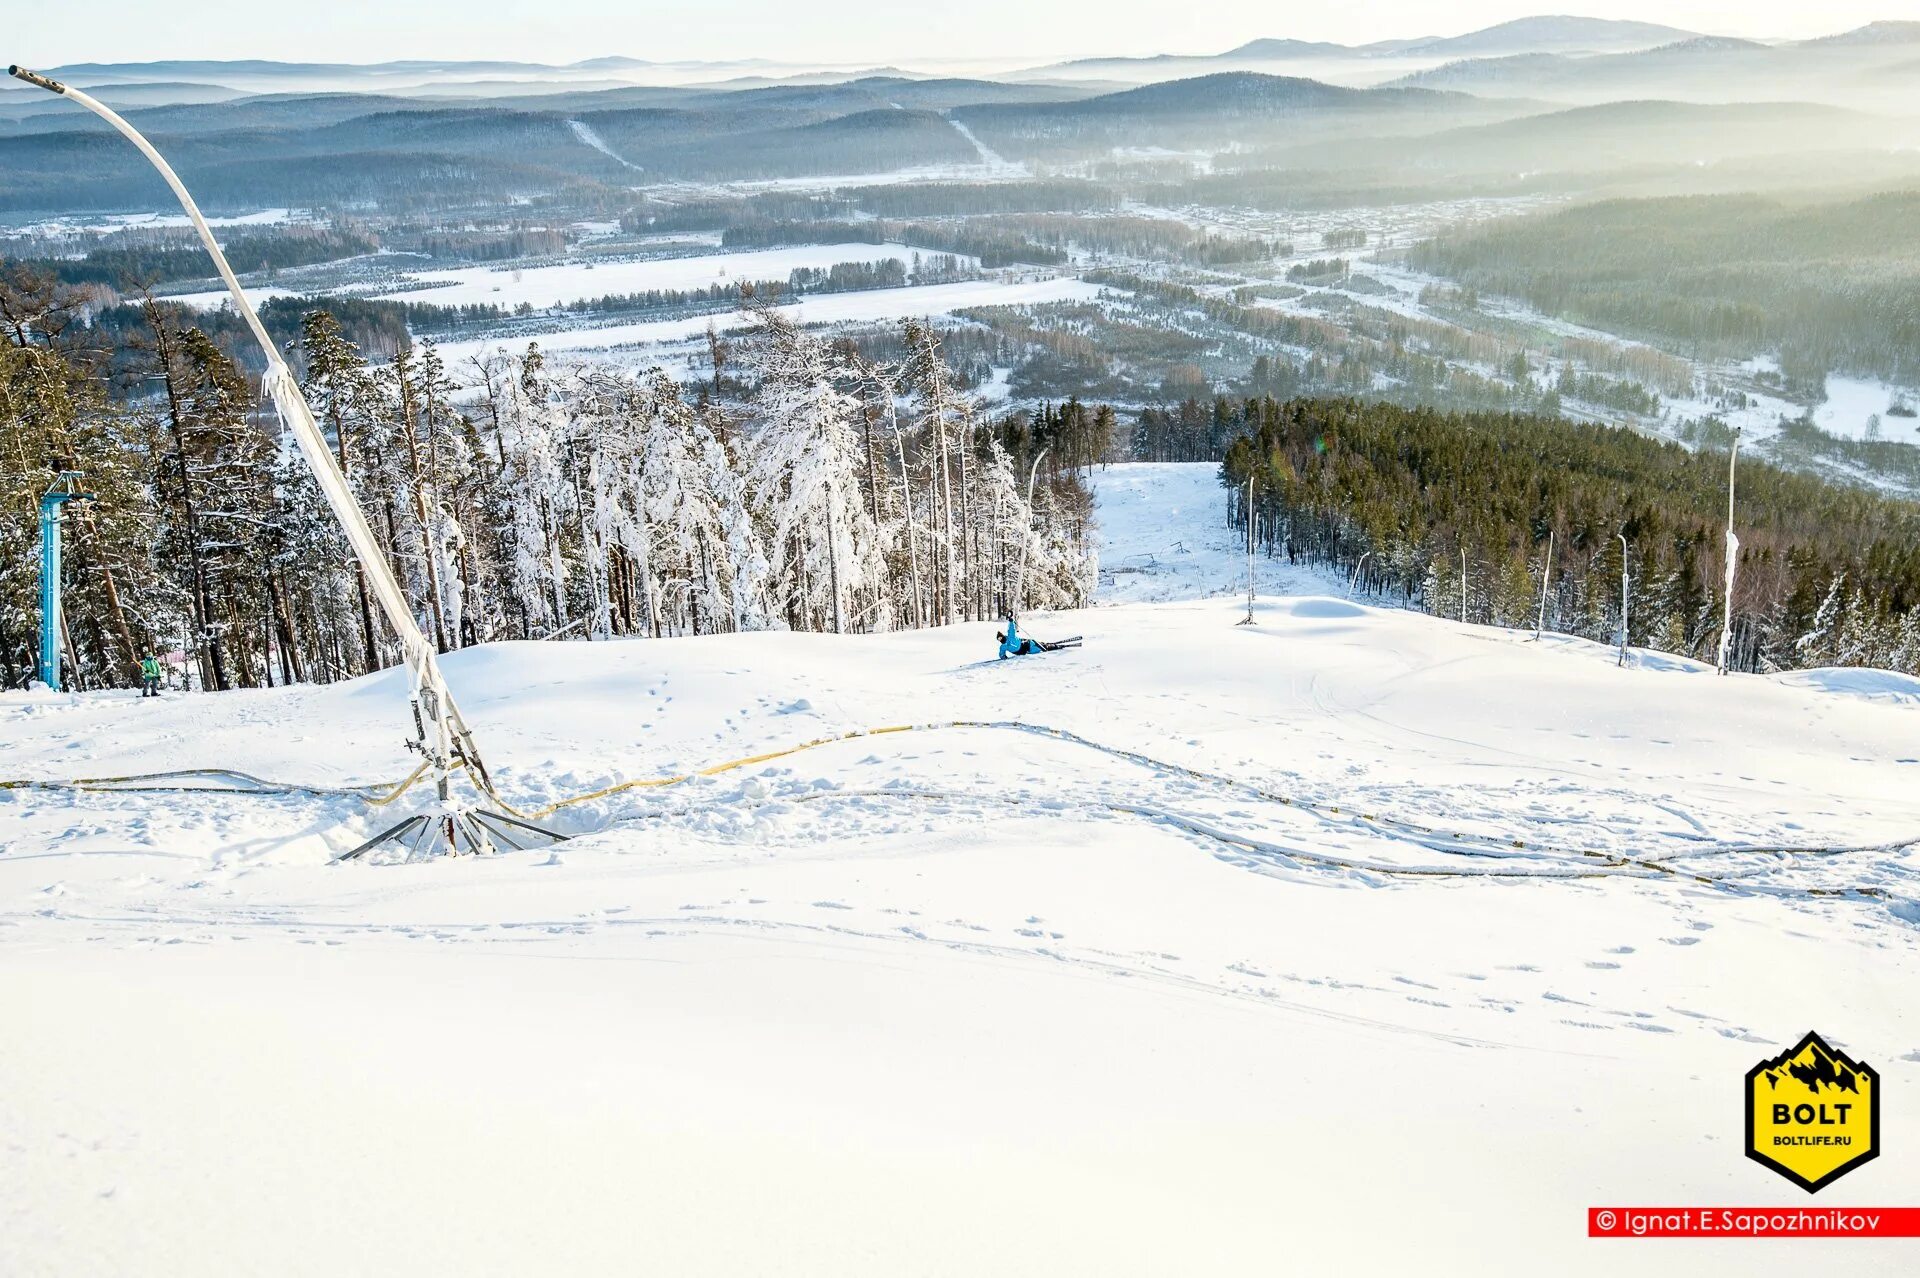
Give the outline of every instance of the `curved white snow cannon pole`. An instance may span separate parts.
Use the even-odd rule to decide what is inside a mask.
[[[1735,428],[1729,455],[1728,516],[1726,532],[1723,626],[1718,655],[1718,671],[1722,676],[1730,672],[1732,609],[1735,578],[1738,565],[1739,541],[1734,528],[1735,469],[1741,432]]]
[[[143,153],[171,188],[212,259],[238,313],[244,318],[268,362],[263,382],[282,421],[291,432],[361,564],[388,621],[400,641],[411,678],[416,737],[411,745],[423,754],[436,779],[440,811],[429,816],[415,815],[346,855],[351,858],[388,839],[411,835],[410,852],[433,847],[452,853],[462,838],[477,852],[494,848],[486,828],[473,819],[478,815],[497,822],[509,820],[497,813],[465,811],[453,802],[450,791],[452,773],[461,766],[473,768],[480,786],[490,792],[491,784],[470,733],[439,670],[436,655],[409,608],[403,592],[333,457],[297,384],[243,290],[193,198],[167,162],[143,136],[113,110],[79,90],[13,64],[8,74],[79,103],[106,121]]]
[[[1254,554],[1255,544],[1255,533],[1253,500],[1255,473],[1250,465],[1244,511],[1247,527],[1247,611],[1245,616],[1237,625],[1256,625],[1254,608],[1255,604]]]
[[[1010,615],[1017,617],[1024,608],[1024,586],[1026,566],[1032,539],[1031,519],[1038,471],[1042,461],[1050,450],[1050,444],[1037,454],[1030,468],[1026,505],[1029,523],[1027,534],[1023,539],[1012,597],[1008,604]]]

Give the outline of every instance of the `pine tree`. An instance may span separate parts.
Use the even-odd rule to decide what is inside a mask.
[[[368,367],[358,350],[345,337],[336,318],[328,311],[318,310],[305,315],[302,325],[302,352],[307,373],[301,389],[322,428],[332,436],[337,462],[351,489],[358,474],[359,443],[366,433],[365,419],[375,395]],[[359,670],[365,674],[382,664],[372,605],[363,567],[355,560],[352,569],[360,630]]]
[[[1828,590],[1807,631],[1796,640],[1795,646],[1803,666],[1826,666],[1835,664],[1839,651],[1844,604],[1845,573],[1839,573],[1832,578]]]
[[[170,628],[168,620],[180,601],[151,558],[158,517],[144,470],[145,453],[138,420],[108,404],[79,354],[48,343],[44,317],[62,311],[59,291],[29,279],[22,288],[0,281],[0,305],[15,340],[0,342],[0,568],[0,676],[9,687],[23,683],[36,667],[39,623],[39,501],[61,470],[76,470],[96,501],[68,504],[64,518],[65,566],[69,583],[63,611],[73,643],[74,673],[81,687],[132,683],[136,658]]]

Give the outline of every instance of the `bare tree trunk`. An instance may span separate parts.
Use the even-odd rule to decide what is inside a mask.
[[[962,436],[960,455],[960,506],[962,559],[966,574],[968,619],[976,619],[979,615],[977,580],[979,576],[977,565],[978,549],[974,539],[971,514],[969,454],[972,448],[972,424],[970,416],[962,416]]]
[[[378,668],[380,661],[364,567],[356,555],[353,565],[364,650],[362,673],[369,673]],[[343,478],[351,480],[351,460],[344,411],[339,401],[339,394],[334,394],[330,414],[335,436],[337,457]]]
[[[284,583],[279,574],[270,572],[267,579],[275,621],[279,631],[284,683],[305,682],[306,674],[294,628],[292,612],[286,595]]]
[[[414,513],[419,526],[436,651],[444,654],[448,648],[441,596],[437,544],[425,491],[431,486],[424,469],[413,414],[412,387],[403,350],[396,353],[394,366],[400,397],[400,423],[408,457]]]
[[[174,350],[172,336],[155,304],[149,298],[144,306],[147,322],[155,335],[157,354],[168,403],[168,418],[180,480],[183,515],[188,537],[190,568],[193,581],[192,601],[199,641],[194,645],[196,657],[203,661],[202,682],[223,691],[230,687],[223,643],[213,624],[211,594],[201,549],[201,540],[186,447],[179,390],[174,373]]]
[[[103,588],[114,633],[121,646],[125,670],[134,670],[140,660],[110,566],[101,561],[100,569]],[[95,527],[91,512],[83,506],[82,523],[87,530],[89,542],[98,540],[94,537]]]
[[[844,618],[837,553],[837,506],[831,482],[828,486],[827,537],[829,556],[830,587],[832,602],[833,629],[836,634],[844,633]]]
[[[899,460],[903,498],[903,517],[908,540],[910,575],[913,593],[914,625],[919,628],[926,625],[925,600],[917,551],[917,534],[909,467],[895,409],[889,394],[888,412]]]

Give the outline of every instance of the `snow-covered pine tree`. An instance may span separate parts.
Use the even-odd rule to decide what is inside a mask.
[[[66,508],[65,534],[67,578],[86,587],[68,592],[64,613],[78,655],[77,681],[83,688],[131,683],[139,649],[149,647],[187,605],[177,580],[164,575],[151,552],[160,518],[153,496],[141,416],[111,406],[90,370],[49,345],[0,339],[0,544],[0,685],[19,686],[32,671],[38,636],[38,502],[61,469],[81,470],[85,488],[99,495],[96,502]],[[0,281],[0,308],[23,325],[31,324],[53,297],[19,288],[19,277]]]
[[[668,571],[686,587],[676,596],[685,602],[687,627],[694,632],[755,628],[764,621],[764,608],[756,597],[765,589],[765,559],[730,458],[703,415],[683,399],[680,386],[657,369],[641,389],[648,419],[640,488],[645,517],[657,531],[657,544]]]
[[[936,335],[929,325],[908,319],[903,330],[908,354],[904,370],[906,384],[912,390],[917,410],[915,431],[928,480],[929,510],[929,542],[936,552],[930,559],[935,572],[936,622],[943,625],[960,619],[962,561],[961,546],[956,525],[955,453],[964,446],[964,414]]]
[[[929,625],[929,601],[926,590],[912,470],[899,417],[901,369],[864,361],[855,367],[859,374],[864,413],[870,423],[884,423],[885,437],[878,450],[890,460],[874,469],[891,474],[893,482],[881,484],[881,491],[875,495],[883,542],[889,547],[896,615],[911,627]]]
[[[472,467],[468,433],[462,417],[451,404],[459,387],[446,373],[435,343],[429,337],[420,343],[417,392],[420,408],[417,428],[422,456],[421,505],[427,513],[424,528],[436,614],[441,619],[444,644],[449,650],[463,645],[468,584],[463,569],[468,538],[456,508],[455,495],[466,482]]]
[[[573,493],[562,465],[564,415],[537,346],[532,343],[500,393],[498,430],[503,463],[500,487],[508,524],[500,531],[509,603],[519,614],[522,634],[531,639],[568,625],[565,524],[574,511]]]
[[[328,311],[316,310],[303,317],[302,348],[306,372],[302,390],[322,429],[332,436],[337,461],[351,488],[357,486],[366,415],[375,394],[370,372],[359,351],[346,339],[336,318]],[[370,672],[384,664],[364,570],[356,558],[352,566],[359,627],[360,652],[355,663],[360,673]]]
[[[839,634],[870,621],[886,584],[878,537],[863,488],[864,458],[856,428],[859,412],[856,400],[834,383],[846,374],[825,342],[799,330],[769,306],[756,310],[757,329],[747,344],[743,362],[758,380],[754,403],[760,420],[757,433],[748,441],[747,490],[764,523],[776,587],[794,628],[830,628]]]
[[[1824,598],[1807,630],[1794,643],[1803,665],[1813,667],[1833,665],[1838,655],[1845,602],[1846,573],[1834,574]]]
[[[733,442],[738,435],[729,429],[722,409],[710,403],[698,409],[699,425],[694,435],[705,458],[703,469],[711,488],[711,497],[720,527],[728,581],[727,602],[734,630],[760,630],[772,627],[773,613],[770,597],[772,571],[761,532],[754,515],[739,449]]]
[[[613,369],[580,369],[561,398],[567,410],[567,453],[580,519],[580,561],[590,614],[588,635],[604,639],[614,634],[614,574],[631,566],[636,575],[642,626],[657,636],[660,623],[652,566],[653,551],[638,485],[648,416],[631,379]]]

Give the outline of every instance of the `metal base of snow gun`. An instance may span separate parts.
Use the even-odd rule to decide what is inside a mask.
[[[338,862],[351,861],[385,845],[405,849],[409,861],[426,855],[459,855],[464,850],[477,855],[492,854],[502,845],[519,852],[541,844],[563,841],[568,836],[491,809],[464,809],[439,813],[417,813],[405,818],[334,860]]]
[[[512,807],[497,794],[464,721],[442,685],[437,689],[428,679],[437,672],[429,660],[414,668],[415,681],[411,703],[416,735],[407,745],[424,756],[421,763],[409,777],[385,795],[369,800],[377,808],[394,802],[424,776],[434,776],[436,800],[427,810],[408,816],[334,860],[349,861],[385,844],[405,849],[409,861],[428,855],[493,854],[501,845],[520,852],[540,844],[564,841],[566,836],[504,809]],[[472,806],[453,798],[453,781],[463,773],[483,803]]]

